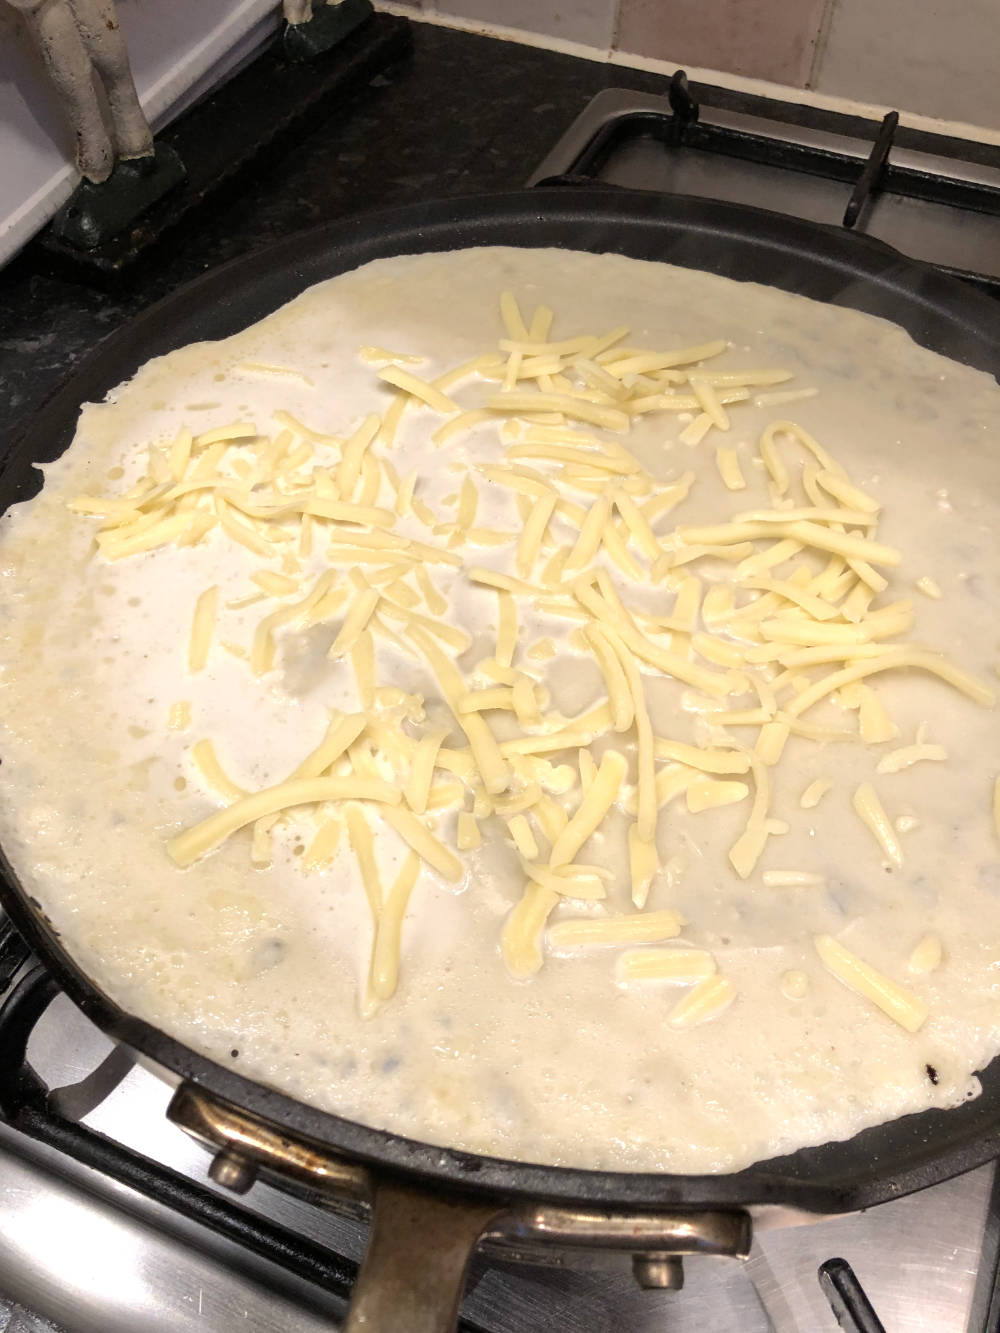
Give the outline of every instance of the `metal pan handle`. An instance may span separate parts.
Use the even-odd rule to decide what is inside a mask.
[[[452,1333],[456,1326],[468,1268],[479,1238],[504,1209],[504,1204],[444,1194],[435,1194],[387,1179],[376,1187],[371,1234],[343,1333]]]
[[[640,1209],[569,1207],[437,1187],[419,1178],[388,1174],[343,1157],[318,1142],[296,1138],[239,1107],[218,1100],[192,1083],[181,1083],[171,1102],[167,1117],[215,1152],[209,1173],[216,1183],[242,1194],[251,1188],[262,1171],[308,1187],[343,1208],[351,1200],[371,1214],[371,1233],[343,1333],[451,1333],[455,1329],[470,1259],[479,1241],[502,1255],[525,1251],[542,1241],[555,1248],[613,1250],[630,1254],[637,1282],[646,1287],[681,1287],[683,1256],[699,1254],[746,1258],[751,1244],[751,1218],[743,1209]]]

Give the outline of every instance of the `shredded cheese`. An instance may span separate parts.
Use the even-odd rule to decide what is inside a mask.
[[[892,824],[887,815],[878,796],[870,784],[865,783],[857,788],[852,799],[854,809],[868,829],[872,832],[886,856],[895,866],[900,867],[903,863],[903,854]]]
[[[218,589],[214,586],[203,591],[196,601],[191,630],[188,654],[188,666],[191,673],[201,672],[207,663],[218,604]]]
[[[603,756],[595,779],[576,811],[553,845],[550,856],[550,863],[554,869],[571,863],[579,850],[597,829],[617,797],[627,769],[626,760],[619,752],[608,750]]]
[[[716,974],[708,977],[696,984],[671,1010],[667,1018],[672,1028],[687,1029],[718,1018],[736,999],[737,991],[731,980]]]
[[[457,883],[463,876],[462,862],[412,813],[400,807],[388,806],[381,810],[382,817],[418,855],[447,880]]]
[[[558,893],[533,880],[529,880],[518,903],[509,914],[504,924],[501,937],[501,950],[506,965],[514,977],[527,977],[540,969],[543,960],[542,937],[548,916],[560,900]]]
[[[663,949],[650,948],[624,952],[618,960],[617,972],[620,981],[663,981],[691,985],[712,977],[716,971],[716,963],[714,957],[706,951],[690,948],[675,947]]]
[[[833,788],[833,783],[830,779],[818,778],[808,785],[800,797],[800,807],[808,809],[815,808],[823,797]]]
[[[687,786],[685,796],[688,810],[693,813],[697,813],[742,801],[750,794],[748,784],[736,781],[722,781],[699,775]]]
[[[918,1031],[927,1018],[927,1008],[923,1001],[861,959],[831,936],[821,935],[814,938],[814,945],[821,960],[828,971],[851,990],[872,1002],[888,1016],[911,1033]]]
[[[418,743],[407,782],[404,788],[404,798],[412,811],[416,814],[423,814],[426,810],[435,765],[439,751],[447,734],[445,728],[437,728],[425,733]]]
[[[399,801],[400,793],[388,783],[373,779],[320,777],[304,779],[293,779],[236,800],[232,805],[210,816],[197,825],[169,840],[167,846],[168,853],[178,866],[185,867],[224,841],[239,829],[259,819],[296,805],[343,800],[358,800],[379,802],[389,806]]]
[[[738,451],[734,448],[720,447],[716,451],[716,464],[722,481],[726,488],[732,491],[738,491],[746,488],[747,483],[741,467]]]
[[[369,977],[371,991],[377,999],[383,1001],[389,999],[396,990],[400,960],[402,927],[408,903],[419,874],[419,858],[412,850],[407,856],[381,907],[377,923]]]
[[[450,415],[459,411],[458,406],[430,383],[394,364],[384,367],[377,372],[380,379],[410,395],[441,414]]]
[[[909,956],[907,966],[910,972],[919,975],[926,975],[936,970],[941,966],[943,959],[943,947],[940,938],[933,934],[925,934],[914,947]]]
[[[890,774],[899,772],[919,762],[926,761],[940,762],[948,760],[948,752],[943,746],[924,743],[902,747],[886,754],[877,762],[876,771],[880,774]]]

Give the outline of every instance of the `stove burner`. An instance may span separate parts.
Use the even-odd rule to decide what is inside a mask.
[[[924,260],[1000,296],[1000,150],[990,145],[960,141],[902,126],[897,111],[887,114],[880,125],[851,116],[705,87],[692,92],[682,69],[672,76],[666,98],[613,88],[596,96],[530,178],[529,185],[601,185],[705,196],[758,206],[863,232],[883,240],[910,257]]]

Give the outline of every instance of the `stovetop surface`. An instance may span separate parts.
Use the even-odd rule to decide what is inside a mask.
[[[852,1216],[828,1218],[800,1226],[759,1229],[749,1261],[686,1260],[686,1284],[682,1292],[641,1291],[624,1264],[587,1271],[476,1261],[464,1314],[474,1327],[493,1333],[527,1333],[547,1326],[562,1333],[669,1332],[674,1333],[835,1333],[837,1323],[816,1276],[821,1263],[835,1257],[848,1260],[883,1325],[893,1333],[978,1333],[988,1293],[977,1281],[994,1184],[994,1168],[986,1167],[922,1193]],[[0,1125],[0,1289],[8,1298],[8,1319],[15,1305],[42,1312],[0,1326],[4,1333],[43,1333],[46,1316],[69,1333],[159,1333],[238,1328],[303,1333],[339,1325],[344,1301],[148,1201]],[[83,1122],[213,1190],[206,1152],[164,1118],[171,1089],[142,1067],[134,1067]],[[109,1042],[60,995],[38,1025],[29,1044],[29,1059],[51,1086],[76,1085],[113,1050]],[[351,1259],[361,1259],[366,1229],[357,1221],[259,1184],[240,1204]]]
[[[196,231],[151,257],[124,285],[106,292],[46,272],[44,255],[32,249],[0,275],[0,459],[26,418],[101,338],[170,290],[205,270],[305,226],[354,212],[439,196],[518,188],[594,94],[613,84],[663,95],[666,79],[433,27],[416,27],[414,59],[376,78],[346,106],[335,110],[244,193],[202,218]],[[849,1260],[886,1329],[896,1333],[979,1333],[992,1276],[991,1261],[997,1224],[992,1166],[859,1216],[821,1220],[803,1228],[760,1230],[748,1263],[689,1259],[683,1293],[640,1291],[627,1273],[477,1265],[465,1315],[490,1333],[514,1333],[546,1327],[571,1333],[626,1329],[710,1333],[832,1333],[838,1326],[816,1277],[819,1264],[835,1256]],[[41,1147],[0,1125],[0,1327],[0,1333],[43,1333],[46,1316],[71,1333],[282,1328],[290,1333],[335,1326],[343,1312],[342,1301]],[[207,1186],[205,1153],[164,1119],[169,1089],[143,1069],[133,1069],[85,1121]],[[43,1073],[56,1087],[85,1077],[109,1050],[105,1040],[60,997],[38,1027],[30,1051]],[[243,1204],[352,1258],[361,1255],[365,1235],[359,1224],[258,1184]],[[702,162],[666,162],[657,154],[658,187],[715,194]],[[602,173],[602,179],[631,186],[649,184],[649,146],[636,141]],[[736,173],[756,204],[767,177]],[[712,105],[745,110],[737,95],[719,92]],[[826,211],[843,202],[843,186],[827,198]]]

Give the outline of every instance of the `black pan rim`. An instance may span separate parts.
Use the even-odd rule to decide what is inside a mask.
[[[148,359],[200,336],[222,337],[262,316],[315,282],[385,255],[481,244],[557,245],[560,231],[568,248],[617,250],[620,245],[588,244],[602,228],[621,244],[633,232],[655,229],[681,243],[692,227],[719,246],[757,246],[775,262],[806,260],[831,282],[862,282],[845,303],[863,309],[870,294],[917,300],[916,341],[934,346],[934,320],[941,319],[979,349],[974,363],[990,371],[1000,367],[1000,305],[970,287],[899,255],[881,242],[761,210],[700,199],[581,189],[546,189],[417,204],[321,225],[208,272],[149,308],[101,343],[37,413],[0,467],[0,491],[13,492],[5,504],[32,492],[30,463],[58,456],[70,441],[81,402],[105,395]],[[305,1138],[379,1169],[412,1173],[439,1186],[610,1207],[792,1205],[820,1213],[866,1207],[971,1169],[1000,1154],[1000,1118],[986,1100],[1000,1102],[1000,1058],[984,1072],[985,1096],[950,1111],[924,1111],[863,1131],[850,1140],[809,1148],[729,1174],[705,1175],[595,1171],[508,1161],[425,1144],[314,1109],[206,1058],[115,1005],[77,966],[40,910],[21,889],[6,858],[0,853],[0,897],[16,925],[77,1005],[109,1035],[134,1049],[164,1071]],[[500,240],[491,233],[514,228]],[[683,266],[719,269],[689,261]]]

